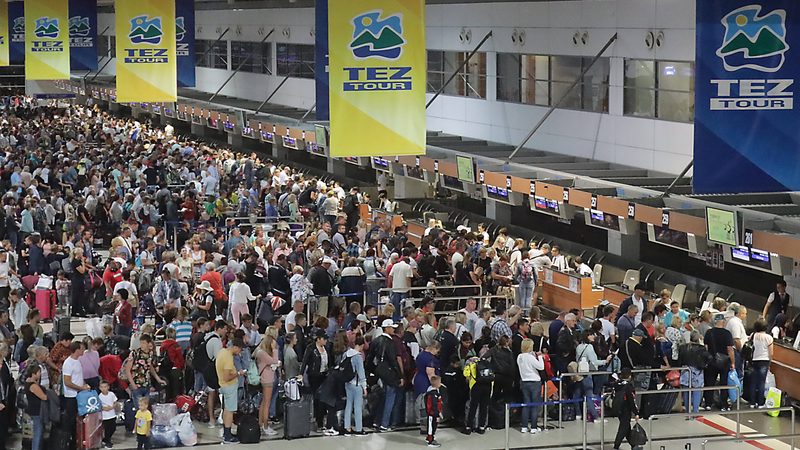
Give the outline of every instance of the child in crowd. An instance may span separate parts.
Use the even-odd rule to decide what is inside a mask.
[[[442,396],[440,392],[441,382],[441,378],[437,375],[430,377],[430,385],[424,397],[426,413],[427,413],[427,435],[426,439],[428,447],[432,447],[437,448],[441,446],[435,439],[435,435],[438,425],[439,418],[442,418]]]
[[[117,398],[115,394],[110,391],[110,384],[106,381],[102,381],[100,384],[100,392],[99,396],[102,407],[102,416],[104,432],[103,445],[105,449],[109,449],[113,448],[112,437],[115,431],[117,415],[116,410]]]
[[[185,351],[190,347],[192,332],[192,323],[187,320],[188,312],[186,308],[182,306],[178,311],[176,318],[170,325],[176,332],[176,340],[181,349]]]
[[[150,438],[152,419],[152,414],[149,410],[149,401],[148,397],[140,397],[138,403],[139,408],[135,417],[135,431],[137,438],[137,450],[150,450]]]
[[[55,282],[55,287],[57,295],[58,302],[58,306],[59,310],[64,311],[70,300],[70,289],[71,283],[69,279],[68,279],[64,270],[59,270],[57,274],[57,278]]]

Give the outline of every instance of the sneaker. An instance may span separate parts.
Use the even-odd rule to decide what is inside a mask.
[[[237,444],[239,443],[239,439],[237,437],[233,436],[227,438],[223,438],[222,443],[223,444]]]
[[[367,436],[368,434],[362,430],[363,431],[359,431],[351,432],[351,435],[358,437],[360,437]]]
[[[431,440],[433,441],[428,442],[427,446],[429,447],[436,448],[441,447],[441,443],[440,445],[436,440]]]
[[[392,429],[394,428],[381,426],[376,429],[380,432],[389,432],[394,430]]]
[[[531,428],[530,431],[531,434],[537,434],[541,432],[542,430],[540,428],[536,427],[537,428]]]
[[[207,423],[209,429],[212,429],[216,428],[216,425],[214,421],[212,420]]]
[[[478,434],[482,435],[485,434],[486,430],[485,428],[479,428],[475,430]]]
[[[469,435],[471,435],[472,431],[472,429],[468,427],[464,429],[464,434]]]
[[[103,443],[103,448],[106,449],[112,449],[113,447],[112,445],[107,443]]]
[[[528,433],[528,431],[529,431],[527,427],[522,427],[520,430],[521,433]]]
[[[269,420],[272,423],[280,423],[280,421],[278,417],[270,417]]]
[[[576,414],[575,419],[578,421],[582,420],[582,415],[577,415]]]
[[[269,436],[274,436],[278,434],[278,432],[268,426],[268,427],[262,429],[264,435]]]
[[[323,435],[326,436],[338,436],[340,433],[336,430],[332,428],[329,429],[327,428],[323,430]]]

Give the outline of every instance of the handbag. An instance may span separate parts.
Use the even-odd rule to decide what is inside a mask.
[[[632,447],[639,447],[643,446],[648,442],[648,438],[646,433],[643,427],[637,422],[631,429],[628,435],[627,439],[629,443]]]

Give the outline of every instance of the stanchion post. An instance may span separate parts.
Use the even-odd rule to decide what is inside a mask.
[[[505,427],[505,450],[509,450],[509,439],[510,417],[510,409],[508,404],[506,403],[504,408],[505,414],[504,413]]]
[[[545,381],[544,384],[543,393],[544,391],[544,396],[542,400],[544,402],[543,409],[544,414],[543,415],[543,431],[547,431],[547,421],[548,419],[547,414],[548,400],[549,398],[547,388],[547,381]],[[534,426],[536,426],[536,423],[534,423]]]
[[[582,446],[583,450],[587,450],[587,409],[588,397],[584,397],[584,402],[583,400],[582,405],[583,439]]]
[[[604,399],[601,393],[600,400],[600,411],[601,429],[600,450],[604,450],[605,428],[605,422]]]
[[[741,386],[737,386],[737,394],[738,392],[736,406],[737,410],[736,419],[736,436],[738,437],[742,434],[740,433],[741,423],[741,415],[739,411],[741,411]],[[738,378],[738,373],[737,376]]]
[[[692,409],[692,402],[693,392],[691,391],[692,387],[692,378],[691,369],[687,367],[688,379],[688,387],[690,390],[687,397],[688,401],[687,400],[688,405],[686,405],[686,411],[687,413],[691,413]]]
[[[562,403],[558,403],[558,427],[562,429]],[[563,395],[563,374],[562,377],[559,377],[559,397]]]

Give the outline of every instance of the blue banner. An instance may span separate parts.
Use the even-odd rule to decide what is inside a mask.
[[[15,65],[24,64],[25,58],[25,33],[24,4],[22,1],[8,3],[9,31],[11,37],[9,49],[10,63]]]
[[[329,119],[329,72],[328,67],[329,63],[328,0],[316,0],[315,23],[315,70],[316,92],[316,119],[324,121]]]
[[[796,79],[800,74],[800,3],[795,0],[697,0],[695,129],[693,186],[697,193],[731,193],[800,190],[800,159],[797,154],[800,143],[800,113],[793,104]]]
[[[177,78],[179,87],[194,87],[196,83],[195,65],[196,61],[195,50],[195,13],[194,0],[176,0],[176,39],[177,61]]]
[[[97,20],[97,0],[69,0],[69,29],[70,51],[70,68],[74,71],[96,71],[98,67],[97,42],[98,37]]]

